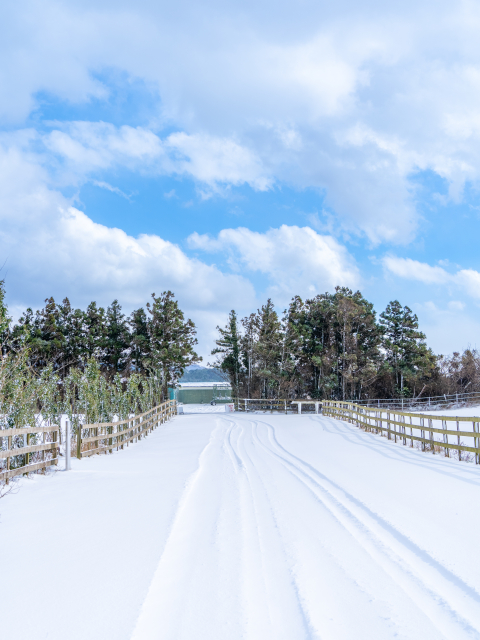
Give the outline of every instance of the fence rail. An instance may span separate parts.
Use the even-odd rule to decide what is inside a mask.
[[[297,407],[292,407],[292,400],[280,399],[256,399],[234,398],[233,400],[236,411],[244,412],[253,411],[264,411],[288,413],[288,411],[297,410]]]
[[[257,399],[235,398],[233,400],[236,411],[244,412],[253,411],[265,411],[285,413],[301,413],[303,412],[318,413],[319,408],[322,404],[322,400],[271,399]]]
[[[35,471],[44,470],[48,467],[58,463],[59,447],[59,438],[60,428],[56,425],[45,427],[28,427],[5,429],[0,430],[0,481],[6,481],[15,476]]]
[[[396,443],[398,438],[406,446],[410,440],[410,446],[414,446],[413,442],[418,442],[423,451],[429,451],[434,454],[443,450],[445,456],[449,458],[452,450],[457,452],[458,459],[462,461],[462,453],[473,453],[475,457],[475,463],[480,465],[480,417],[466,417],[431,415],[423,413],[417,413],[403,412],[392,409],[382,409],[365,407],[355,403],[347,402],[323,400],[323,415],[346,421],[355,424],[364,430],[387,435],[387,439],[394,439]],[[460,438],[468,438],[468,443],[463,442]],[[455,424],[455,430],[447,426],[451,424]],[[441,422],[441,428],[435,425]],[[435,438],[436,433],[441,439]],[[471,426],[471,430],[464,427]],[[463,459],[468,458],[464,454]]]
[[[15,476],[43,470],[58,464],[61,430],[58,425],[43,427],[31,427],[0,429],[0,481],[6,481]],[[76,434],[70,436],[70,451],[75,452],[78,459],[100,453],[106,453],[123,448],[135,440],[140,440],[155,428],[172,418],[176,411],[176,400],[171,400],[157,406],[146,412],[121,421],[105,423],[78,425]]]
[[[434,410],[439,408],[469,406],[480,404],[480,392],[463,393],[445,394],[435,396],[431,396],[411,398],[366,399],[364,400],[354,400],[353,402],[358,405],[374,408],[382,408],[399,409],[404,412],[413,409],[420,408],[424,410]]]
[[[121,421],[81,425],[77,430],[77,434],[72,437],[72,451],[76,450],[76,457],[80,459],[95,454],[112,452],[113,449],[120,450],[135,440],[137,441],[144,437],[156,427],[171,419],[176,413],[177,400],[170,400],[146,412]]]

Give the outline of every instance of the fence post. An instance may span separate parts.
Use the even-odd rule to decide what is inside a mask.
[[[77,429],[77,458],[80,459],[81,459],[81,425],[79,421],[78,420]]]
[[[66,423],[66,427],[65,450],[65,471],[69,471],[71,468],[71,450],[70,452],[71,444],[71,430],[70,423],[67,419]]]
[[[458,458],[460,462],[461,460],[461,447],[460,449],[461,443],[460,437],[461,436],[457,435],[457,442],[459,447],[458,450]],[[459,421],[457,421],[456,423],[457,433],[459,430]]]
[[[476,437],[474,439],[474,446],[477,450],[475,453],[475,463],[478,464],[480,463],[479,444],[480,444],[479,439],[480,438]],[[479,427],[479,423],[477,422],[478,423],[473,422],[473,430],[475,434],[475,431],[478,435]]]
[[[8,436],[7,439],[7,447],[9,452],[11,452],[12,446],[12,436]],[[10,456],[6,458],[6,470],[9,471],[10,469],[11,464],[11,460]],[[7,485],[9,481],[8,476],[6,480]]]
[[[28,447],[30,443],[30,434],[26,433],[28,434],[25,434],[24,442],[25,444],[24,446]],[[25,466],[28,466],[30,462],[30,453],[27,453],[25,456]]]
[[[53,442],[57,443],[59,440],[58,434],[60,433],[60,426],[59,426],[57,431],[53,431]],[[54,462],[55,466],[58,465],[59,453],[59,447],[58,447],[54,449],[55,453],[55,460]]]

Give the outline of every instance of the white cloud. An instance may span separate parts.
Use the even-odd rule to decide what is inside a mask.
[[[433,266],[414,260],[407,258],[400,258],[393,256],[388,256],[383,259],[383,264],[386,270],[395,275],[407,279],[417,281],[430,285],[434,284],[441,285],[447,285],[452,293],[460,290],[470,297],[476,299],[480,299],[480,272],[472,269],[461,269],[454,273],[450,273],[443,268],[438,266]]]
[[[386,269],[397,276],[408,279],[415,280],[428,284],[446,284],[452,281],[452,275],[441,267],[435,266],[433,267],[425,263],[407,258],[400,258],[392,256],[388,256],[383,259],[383,263]]]
[[[42,305],[44,299],[52,295],[58,299],[68,296],[75,305],[84,306],[94,299],[105,305],[117,297],[127,310],[146,304],[151,293],[169,289],[173,290],[185,312],[201,325],[199,329],[202,353],[207,354],[212,345],[208,341],[216,324],[223,321],[226,309],[237,308],[240,312],[249,311],[257,304],[253,285],[241,275],[222,273],[218,268],[186,255],[178,246],[155,235],[142,234],[135,239],[120,229],[110,228],[94,222],[84,213],[73,207],[60,193],[45,186],[44,168],[30,162],[16,150],[0,151],[0,261],[6,260],[5,274],[9,304],[16,308]]]
[[[209,0],[199,5],[191,0],[180,1],[173,6],[151,1],[76,0],[62,5],[53,0],[21,0],[6,7],[0,26],[0,115],[20,124],[44,98],[43,91],[71,103],[108,98],[109,85],[98,78],[107,69],[141,80],[162,99],[157,125],[167,124],[183,131],[172,136],[167,151],[187,155],[185,162],[174,162],[171,168],[216,188],[222,182],[234,184],[248,183],[261,190],[278,181],[326,190],[327,204],[339,214],[347,228],[364,231],[373,242],[405,242],[415,234],[418,222],[408,176],[419,169],[431,169],[449,181],[451,197],[461,199],[465,180],[480,180],[478,101],[480,97],[480,51],[477,45],[480,14],[478,3],[461,0],[451,2],[426,0],[380,5],[374,1],[329,3],[307,0],[300,7],[287,1],[278,2],[274,13],[262,3]],[[58,133],[49,142],[71,160],[92,168],[106,166],[114,153],[112,142],[119,143],[117,162],[132,161],[132,151],[125,152],[121,135],[107,141],[107,152],[79,139],[77,130],[70,140]],[[161,153],[153,133],[141,141],[138,130],[132,140],[122,139],[132,147],[141,142],[140,159]]]
[[[215,191],[222,185],[238,185],[246,183],[258,190],[265,190],[273,183],[263,165],[254,153],[231,138],[213,136],[206,134],[187,134],[183,132],[172,133],[163,139],[151,131],[142,127],[118,126],[102,122],[69,122],[64,123],[52,123],[55,128],[41,138],[47,153],[40,153],[39,161],[48,162],[48,152],[60,158],[63,164],[55,169],[62,175],[62,182],[82,180],[100,170],[114,168],[120,166],[143,172],[147,171],[161,174],[187,176]],[[24,148],[29,145],[38,149],[39,135],[28,138],[19,133]]]
[[[142,164],[150,164],[162,155],[162,147],[160,139],[153,133],[141,127],[122,126],[118,128],[109,123],[99,122],[70,122],[63,125],[55,123],[63,129],[56,128],[43,138],[43,142],[48,150],[62,157],[70,167],[74,168],[76,172],[86,173],[101,169],[109,168],[116,165],[124,165],[137,167]]]
[[[460,352],[467,348],[480,346],[478,339],[480,335],[480,323],[473,314],[464,309],[464,305],[453,306],[449,303],[448,308],[430,301],[420,304],[414,304],[414,310],[419,318],[421,330],[426,333],[428,346],[432,348],[435,353],[447,355],[455,351]]]
[[[356,287],[360,284],[360,274],[354,261],[345,248],[333,236],[321,235],[310,228],[284,225],[277,229],[271,229],[264,233],[254,232],[245,228],[222,230],[216,238],[195,233],[188,237],[190,247],[211,253],[220,252],[228,252],[230,265],[235,271],[248,272],[258,272],[268,276],[269,282],[268,294],[279,304],[286,304],[293,295],[312,296],[333,289],[336,285]]]
[[[457,272],[455,276],[455,281],[465,290],[468,295],[474,298],[480,298],[480,272],[470,269],[464,269]]]
[[[171,153],[172,170],[176,173],[190,175],[197,180],[211,186],[221,183],[232,185],[249,184],[254,188],[260,190],[265,190],[271,185],[272,181],[266,174],[265,169],[252,151],[242,146],[232,139],[224,138],[217,138],[204,134],[187,135],[184,131],[169,135],[165,142],[165,146]]]
[[[459,301],[450,301],[448,304],[448,308],[452,311],[462,311],[465,309],[465,305],[463,302]]]
[[[121,196],[122,197],[128,200],[130,200],[130,196],[125,193],[120,189],[117,187],[113,186],[106,182],[102,181],[92,180],[92,184],[93,184],[98,187],[106,190]]]

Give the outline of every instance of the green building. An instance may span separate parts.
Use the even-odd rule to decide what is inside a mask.
[[[189,404],[209,404],[213,400],[217,403],[224,403],[231,402],[232,398],[232,389],[229,383],[221,382],[187,382],[183,383],[179,383],[175,389],[169,389],[169,395],[170,399],[176,399],[178,403]]]

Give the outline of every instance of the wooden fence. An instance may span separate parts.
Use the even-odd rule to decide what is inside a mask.
[[[318,400],[304,400],[280,399],[257,399],[233,398],[236,411],[244,412],[253,411],[264,411],[286,413],[294,413],[309,412],[316,413],[318,410],[318,406],[323,403]]]
[[[6,481],[15,476],[45,469],[58,463],[61,432],[58,425],[44,427],[29,427],[4,429],[0,430],[0,481]],[[79,458],[99,453],[105,453],[120,449],[132,442],[140,440],[155,428],[173,417],[176,413],[176,400],[170,400],[146,412],[118,422],[80,425],[76,434],[71,437],[70,449]]]
[[[405,445],[409,444],[413,447],[415,442],[419,442],[422,450],[434,453],[443,451],[447,458],[453,449],[458,452],[458,459],[462,460],[462,452],[474,454],[476,464],[480,464],[480,417],[464,417],[433,415],[418,413],[410,413],[386,409],[367,408],[350,402],[323,400],[323,416],[328,416],[355,424],[364,430],[386,435],[390,439],[399,440]],[[469,444],[465,444],[462,438],[468,439]],[[441,423],[441,428],[435,425]],[[456,428],[449,428],[450,424]],[[471,426],[471,430],[466,428]]]
[[[80,459],[91,455],[111,452],[115,449],[122,449],[131,442],[140,440],[155,428],[173,417],[176,413],[176,400],[170,400],[146,412],[124,420],[115,422],[91,424],[86,424],[77,429],[77,434],[73,436],[71,450],[76,452],[76,456]]]
[[[46,427],[31,427],[4,429],[0,430],[0,481],[6,481],[15,476],[35,471],[44,470],[48,467],[58,463],[59,445],[59,427],[54,425]],[[6,449],[3,448],[6,442]]]
[[[427,411],[433,410],[436,411],[442,408],[455,408],[471,406],[475,406],[480,404],[480,392],[444,394],[437,396],[419,396],[411,398],[381,398],[357,400],[349,400],[358,405],[372,408],[385,409],[394,409],[403,412],[415,412],[416,410]]]

